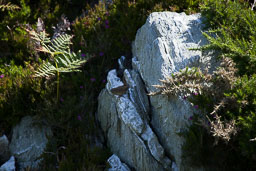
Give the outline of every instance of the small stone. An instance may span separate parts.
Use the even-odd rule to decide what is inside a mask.
[[[110,71],[109,72],[107,78],[107,83],[106,87],[109,93],[113,94],[112,92],[116,93],[115,92],[115,89],[117,89],[123,86],[124,86],[124,84],[121,80],[117,75],[117,71],[114,69]]]
[[[172,165],[172,171],[179,171],[179,170],[175,162],[173,162]]]
[[[5,163],[0,167],[0,171],[15,171],[15,160],[14,156],[10,156],[12,157]]]

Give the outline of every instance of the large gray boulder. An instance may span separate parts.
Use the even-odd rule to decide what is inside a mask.
[[[201,51],[191,51],[190,48],[197,48],[207,43],[206,39],[202,34],[202,20],[200,14],[189,15],[189,16],[184,13],[162,12],[164,13],[152,13],[148,18],[145,24],[138,30],[133,48],[133,66],[140,74],[145,84],[147,92],[152,92],[157,91],[152,85],[160,84],[159,80],[164,78],[187,67],[200,67],[200,61],[202,61],[202,55]],[[178,166],[181,170],[189,170],[183,167],[187,165],[182,162],[182,145],[184,142],[183,138],[177,134],[181,133],[186,127],[190,116],[195,112],[192,106],[180,97],[175,97],[169,98],[165,95],[149,96],[151,107],[151,122],[152,128],[156,133],[167,154],[173,156]]]
[[[200,14],[188,15],[184,13],[164,12],[159,13],[152,13],[148,18],[146,22],[138,31],[133,46],[132,70],[125,70],[119,60],[120,69],[123,71],[123,78],[118,77],[115,70],[110,71],[108,75],[108,81],[106,87],[100,94],[98,99],[99,103],[97,116],[106,138],[108,144],[111,150],[124,162],[130,167],[140,171],[145,170],[149,171],[162,170],[201,170],[198,168],[192,168],[185,163],[182,159],[182,146],[184,140],[179,134],[185,130],[190,116],[196,111],[190,104],[180,97],[175,97],[169,98],[164,95],[147,96],[149,92],[158,91],[152,86],[159,84],[161,79],[187,67],[207,67],[206,63],[211,61],[211,56],[207,54],[203,54],[199,51],[191,51],[190,48],[197,48],[208,43],[202,33],[202,19]],[[117,90],[122,90],[122,93],[116,94]],[[123,89],[126,85],[129,89]]]
[[[49,127],[42,125],[38,125],[33,117],[27,116],[22,119],[20,123],[13,128],[13,130],[12,139],[9,147],[12,155],[17,159],[17,163],[20,169],[22,169],[28,167],[33,168],[37,168],[40,161],[39,156],[44,152],[46,145],[48,141],[47,137],[51,136],[52,134],[51,130]]]

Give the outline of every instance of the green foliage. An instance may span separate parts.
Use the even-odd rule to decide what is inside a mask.
[[[185,138],[185,142],[182,147],[183,153],[183,157],[184,161],[194,167],[199,168],[203,168],[206,170],[231,170],[238,171],[243,168],[247,168],[249,170],[254,170],[254,162],[251,160],[241,155],[241,149],[238,148],[239,144],[238,143],[237,138],[232,138],[228,144],[223,142],[224,141],[219,141],[217,145],[213,144],[215,140],[213,136],[209,134],[206,128],[200,124],[200,119],[202,116],[195,114],[192,119],[190,127],[189,125],[189,130],[181,135]]]
[[[47,98],[47,91],[50,90],[48,86],[42,84],[42,80],[40,78],[36,79],[32,78],[33,71],[33,67],[27,63],[26,66],[27,67],[17,66],[13,63],[15,62],[11,62],[10,65],[1,64],[0,71],[1,75],[0,82],[0,125],[1,132],[9,133],[11,126],[17,124],[21,117],[28,115],[35,115],[34,111],[40,111],[45,98]]]
[[[24,24],[25,24],[29,17],[30,13],[30,8],[25,4],[24,0],[20,0],[20,10],[11,10],[0,13],[0,30],[1,34],[0,43],[0,55],[2,59],[9,63],[12,59],[15,63],[19,64],[23,64],[24,58],[27,62],[30,55],[31,57],[31,54],[28,49],[28,39],[24,30],[19,27]]]
[[[254,74],[250,79],[246,75],[242,77],[233,77],[236,70],[232,69],[232,64],[227,65],[222,68],[224,64],[229,62],[224,60],[221,64],[221,67],[211,75],[205,73],[203,74],[198,68],[197,70],[193,69],[189,72],[187,69],[176,74],[166,80],[162,80],[163,85],[155,87],[160,88],[160,93],[168,95],[175,95],[186,94],[183,99],[188,101],[199,110],[200,115],[196,114],[188,119],[192,121],[192,124],[188,126],[189,129],[184,133],[182,135],[186,140],[183,146],[183,156],[185,161],[196,167],[210,167],[211,169],[222,170],[230,169],[231,170],[240,170],[245,167],[252,169],[254,169],[255,155],[255,143],[254,138],[256,134],[255,130],[256,124],[255,111],[256,91],[256,78]],[[196,72],[199,77],[194,77]],[[195,86],[198,90],[194,93]],[[220,153],[222,157],[219,157]]]
[[[207,18],[206,23],[214,30],[210,30],[211,35],[205,34],[210,42],[210,44],[203,49],[213,49],[218,50],[222,53],[219,54],[233,59],[237,66],[239,70],[239,74],[241,75],[245,74],[249,75],[255,73],[256,69],[256,47],[255,49],[256,41],[256,30],[256,23],[255,19],[256,15],[254,11],[250,10],[247,3],[240,3],[236,1],[231,1],[221,0],[215,1],[211,0],[207,0],[202,7],[202,14]]]
[[[0,56],[5,59],[5,61],[9,63],[13,59],[17,65],[23,65],[23,61],[37,61],[33,47],[30,42],[26,31],[21,28],[25,27],[30,26],[35,29],[35,25],[29,25],[32,23],[36,23],[37,19],[41,18],[45,21],[46,31],[51,34],[53,33],[52,26],[55,26],[62,14],[66,14],[69,19],[73,19],[82,13],[83,8],[85,7],[87,3],[91,3],[95,0],[89,0],[85,1],[81,0],[72,1],[66,0],[42,0],[38,1],[24,0],[13,0],[11,4],[17,4],[20,8],[19,10],[11,11],[5,11],[0,13],[0,30],[1,34],[0,43]]]
[[[83,7],[88,1],[77,1],[69,4],[64,1],[55,1],[45,0],[35,1],[24,0],[17,2],[12,2],[21,5],[20,10],[10,12],[6,11],[0,14],[1,21],[0,24],[1,36],[0,47],[0,75],[4,77],[0,79],[0,134],[4,133],[9,137],[12,126],[18,123],[23,116],[30,115],[36,115],[47,120],[48,124],[54,129],[56,144],[56,149],[64,145],[71,150],[63,151],[69,160],[61,157],[59,161],[53,160],[46,160],[47,162],[43,168],[57,170],[55,166],[60,164],[63,170],[68,165],[72,165],[76,168],[101,168],[105,166],[105,161],[109,155],[106,148],[93,148],[89,147],[87,142],[88,137],[83,136],[85,132],[88,136],[92,137],[97,135],[93,113],[95,112],[96,101],[97,93],[93,92],[86,96],[84,91],[85,87],[84,83],[87,82],[86,88],[91,89],[94,87],[102,88],[104,86],[90,81],[90,78],[84,78],[84,73],[76,73],[74,74],[68,73],[60,75],[62,87],[60,87],[61,96],[60,101],[57,105],[53,98],[56,91],[54,88],[56,84],[52,80],[38,77],[34,77],[35,69],[39,67],[36,63],[35,54],[39,54],[43,60],[46,54],[34,52],[37,47],[29,40],[29,36],[23,28],[27,23],[34,23],[40,17],[46,20],[46,29],[52,28],[56,23],[60,15],[66,11],[70,14],[68,17],[73,18],[81,13]],[[70,58],[75,59],[75,57],[79,58],[82,54],[74,54],[70,49],[64,54],[54,54],[57,58],[59,55],[58,61],[59,71],[66,71],[65,66],[72,68],[72,72],[81,64],[77,61],[71,61]],[[58,47],[62,47],[56,44],[61,42],[49,43],[51,45],[51,52]],[[64,129],[66,136],[59,136]],[[78,115],[81,115],[82,119],[78,121]],[[23,61],[29,61],[30,66]],[[53,63],[52,58],[47,61]],[[72,138],[76,136],[82,138]],[[34,24],[30,27],[35,28]],[[39,63],[42,60],[38,58]],[[73,10],[65,10],[71,8]],[[59,152],[60,156],[63,153]],[[60,58],[65,55],[66,57]]]
[[[204,48],[209,49],[219,50],[220,54],[234,60],[238,69],[238,72],[241,77],[235,82],[234,87],[230,92],[225,94],[228,97],[235,99],[236,103],[235,107],[231,108],[224,113],[231,118],[235,118],[240,129],[239,133],[236,137],[237,141],[236,147],[239,148],[240,154],[245,157],[249,166],[252,167],[255,161],[256,143],[250,140],[256,137],[256,131],[255,133],[256,123],[255,113],[256,89],[255,73],[256,69],[256,38],[256,23],[255,19],[256,15],[254,11],[251,10],[247,3],[235,1],[225,1],[221,0],[217,1],[207,0],[202,8],[202,13],[208,20],[208,25],[214,29],[210,31],[218,36],[211,36],[214,34],[205,34],[210,42],[210,44]]]
[[[239,141],[239,145],[241,150],[241,155],[251,160],[255,160],[256,144],[255,142],[250,140],[256,137],[256,83],[256,76],[255,74],[250,77],[249,79],[246,75],[242,77],[237,81],[235,87],[237,87],[230,92],[231,93],[226,94],[226,96],[230,96],[236,99],[237,103],[237,106],[234,111],[234,109],[230,111],[228,111],[228,114],[233,116],[237,118],[238,122],[236,123],[239,125],[241,133],[240,133],[238,137]]]

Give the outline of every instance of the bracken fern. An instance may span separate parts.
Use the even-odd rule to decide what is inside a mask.
[[[38,33],[36,31],[32,30],[27,30],[32,40],[34,40],[38,48],[35,50],[40,51],[46,53],[50,55],[50,60],[44,62],[35,73],[34,76],[37,77],[48,77],[53,76],[57,73],[57,99],[59,99],[59,81],[60,73],[63,72],[80,72],[80,66],[86,62],[86,60],[80,58],[81,55],[78,55],[70,50],[71,40],[73,36],[66,34],[61,35],[51,40],[48,36],[48,35],[44,30]]]

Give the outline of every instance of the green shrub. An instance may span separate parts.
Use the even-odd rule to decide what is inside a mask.
[[[220,51],[220,54],[233,59],[237,66],[239,70],[239,74],[241,75],[245,74],[249,75],[255,73],[256,69],[256,50],[255,46],[256,42],[256,34],[255,29],[256,27],[255,12],[249,9],[248,3],[242,3],[235,1],[217,0],[219,1],[207,0],[201,8],[202,10],[202,15],[205,16],[207,25],[213,29],[209,31],[214,33],[218,36],[213,37],[210,35],[205,34],[210,41],[210,45],[205,47],[207,49],[215,49]]]
[[[205,34],[209,41],[209,45],[204,46],[201,50],[211,50],[218,51],[219,57],[222,62],[221,66],[212,76],[206,72],[202,72],[198,69],[194,69],[180,72],[167,79],[162,81],[162,85],[157,86],[162,94],[173,95],[177,94],[181,95],[188,94],[187,99],[191,102],[193,106],[200,110],[200,115],[196,114],[192,119],[192,124],[188,127],[188,131],[182,134],[186,139],[183,148],[183,155],[186,161],[193,165],[198,167],[202,166],[206,167],[210,166],[217,170],[241,170],[245,168],[249,170],[255,170],[256,152],[256,145],[255,141],[256,133],[256,117],[255,113],[256,109],[256,77],[255,73],[256,69],[255,57],[256,51],[255,33],[256,27],[255,19],[256,15],[251,9],[248,4],[243,1],[209,0],[203,2],[201,7],[203,16],[206,17],[206,26],[212,29]],[[178,86],[177,88],[173,84]]]
[[[235,99],[235,104],[233,108],[229,107],[222,115],[237,120],[236,124],[239,128],[238,134],[234,139],[234,143],[236,147],[237,154],[243,156],[244,163],[246,163],[251,167],[255,169],[254,163],[256,159],[255,152],[256,154],[256,145],[254,141],[250,141],[256,136],[255,128],[256,130],[256,122],[255,113],[256,107],[255,103],[256,99],[255,83],[256,61],[256,38],[256,24],[255,19],[256,15],[254,11],[253,12],[247,2],[228,1],[224,2],[223,0],[216,1],[208,0],[203,7],[203,14],[208,20],[208,24],[213,28],[212,32],[218,35],[215,36],[206,35],[210,43],[205,49],[214,49],[219,51],[221,55],[232,59],[235,63],[238,69],[239,77],[228,94],[227,92],[224,96]]]

